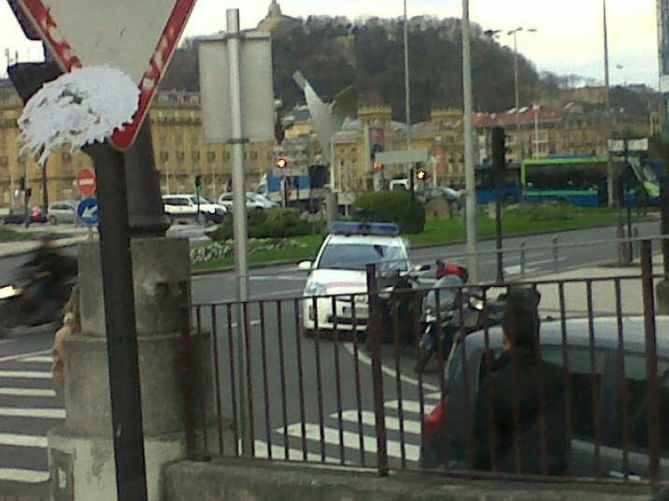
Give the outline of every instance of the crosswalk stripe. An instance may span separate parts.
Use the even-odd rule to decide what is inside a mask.
[[[404,412],[420,413],[420,402],[413,400],[402,400],[402,408]],[[424,402],[424,408],[425,414],[429,414],[432,410],[439,402],[438,400],[426,399]],[[385,408],[393,410],[399,410],[399,400],[391,400],[384,403]]]
[[[16,434],[0,433],[0,446],[32,447],[45,448],[48,446],[47,438],[45,437],[30,435]]]
[[[48,481],[50,477],[48,472],[24,469],[0,468],[0,481],[4,481],[24,483],[40,483]]]
[[[51,356],[33,356],[35,357],[30,357],[22,359],[16,360],[20,362],[35,363],[52,363],[53,359]]]
[[[14,408],[0,407],[0,416],[9,417],[45,418],[57,419],[61,419],[65,418],[65,409],[47,408]]]
[[[421,425],[420,421],[404,419],[403,421],[404,427],[404,432],[421,435]],[[385,416],[386,430],[399,431],[400,429],[400,419],[389,416]],[[375,426],[376,422],[375,415],[372,411],[362,411],[361,415],[363,425]],[[342,421],[357,423],[358,421],[358,410],[350,410],[342,413]],[[331,416],[334,420],[338,418],[338,414],[336,413]]]
[[[0,378],[9,378],[32,379],[49,379],[53,376],[50,371],[16,371],[0,370]]]
[[[254,442],[255,450],[255,458],[264,459],[269,457],[269,451],[268,444],[263,441],[257,440]],[[281,445],[277,445],[273,444],[271,447],[272,459],[282,461],[280,460],[285,460],[285,448]],[[297,449],[289,448],[289,461],[304,461],[304,456],[302,451]],[[314,462],[322,462],[321,455],[307,452],[307,461]],[[332,457],[326,456],[325,463],[340,464],[339,460]]]
[[[346,448],[355,449],[359,449],[359,434],[347,431],[343,431],[343,443]],[[320,441],[320,430],[319,425],[309,423],[305,425],[305,436],[307,440]],[[328,427],[324,427],[325,443],[333,445],[339,445],[339,430]],[[389,457],[396,458],[401,458],[401,445],[399,441],[387,440],[387,453]],[[416,445],[406,444],[404,445],[407,461],[418,461],[420,456],[420,447]],[[372,453],[376,453],[377,449],[376,437],[363,436],[363,441],[366,452]],[[301,423],[297,423],[287,427],[287,434],[293,437],[302,437]]]
[[[0,396],[32,397],[55,397],[57,393],[53,390],[49,389],[16,388],[6,388],[0,387]]]

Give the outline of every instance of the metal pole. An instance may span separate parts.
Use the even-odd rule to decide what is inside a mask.
[[[411,113],[410,90],[410,76],[409,53],[409,30],[408,21],[407,0],[404,0],[404,54],[405,76],[405,106],[406,124],[407,130],[406,134],[407,150],[411,150]]]
[[[518,161],[523,160],[523,143],[521,138],[520,123],[520,102],[519,79],[518,51],[517,44],[517,36],[518,30],[515,30],[513,34],[514,38],[514,72],[515,94],[515,107],[516,129],[517,139],[516,139],[518,151]]]
[[[239,372],[240,376],[246,374],[246,324],[243,320],[242,302],[248,301],[249,295],[248,241],[247,226],[245,182],[245,172],[243,146],[247,141],[243,136],[241,101],[240,55],[240,26],[238,9],[227,9],[227,16],[228,56],[230,68],[230,87],[232,132],[233,138],[230,142],[232,149],[233,222],[235,246],[236,296],[239,303],[237,314],[238,335],[237,344],[237,353]],[[248,435],[248,420],[247,415],[248,401],[247,389],[244,377],[239,377],[239,424],[243,455],[250,455],[252,448],[251,439]]]
[[[142,410],[131,252],[125,164],[123,155],[105,144],[92,146],[88,151],[94,159],[98,182],[98,193],[100,221],[100,242],[109,374],[114,451],[118,500],[139,501],[147,499]]]
[[[48,210],[49,202],[48,190],[47,175],[47,166],[46,164],[41,168],[42,180],[41,178],[42,184],[42,196],[43,214],[46,215]]]
[[[472,283],[478,283],[478,262],[476,253],[477,247],[476,218],[476,203],[473,126],[473,102],[470,33],[469,0],[463,0],[463,18],[462,27],[463,49],[463,82],[464,116],[465,172],[466,196],[466,218],[468,265],[470,276]]]
[[[607,123],[611,126],[610,88],[609,50],[608,43],[608,34],[607,11],[606,0],[603,0],[603,23],[604,45],[605,80],[605,112],[608,117]],[[609,207],[613,207],[615,204],[614,166],[612,154],[609,150],[608,154],[607,173],[607,191],[608,189],[607,203]],[[612,129],[609,132],[610,139],[613,139],[612,134]]]
[[[533,105],[534,117],[534,135],[535,139],[534,144],[534,158],[540,158],[539,151],[539,117],[540,105]]]
[[[503,248],[502,206],[502,172],[498,167],[494,172],[495,180],[495,190],[496,194],[495,205],[495,223],[496,245],[497,255],[496,253],[497,271],[497,282],[501,285],[504,281]]]

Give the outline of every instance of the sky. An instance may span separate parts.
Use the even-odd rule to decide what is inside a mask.
[[[518,37],[518,49],[542,71],[550,71],[560,74],[577,74],[602,82],[604,78],[602,0],[471,0],[471,19],[486,29],[510,30],[517,27],[536,28],[538,33],[521,33]],[[607,0],[608,13],[611,80],[612,84],[643,83],[657,88],[658,74],[656,0]],[[342,15],[352,18],[371,16],[384,17],[397,17],[402,15],[403,7],[402,0],[282,0],[280,4],[284,14],[297,17],[312,15]],[[226,8],[239,8],[243,28],[252,28],[266,15],[270,0],[199,0],[186,29],[186,36],[206,35],[225,29]],[[5,49],[10,49],[11,57],[18,51],[20,61],[39,60],[41,55],[39,44],[27,42],[5,1],[0,0],[0,74],[4,73],[6,64]],[[408,0],[409,16],[432,15],[442,17],[460,17],[462,12],[462,0]],[[513,43],[511,37],[503,36],[498,41],[508,46]]]

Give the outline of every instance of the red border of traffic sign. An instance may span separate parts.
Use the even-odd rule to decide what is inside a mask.
[[[185,28],[188,19],[197,0],[176,0],[175,6],[151,58],[147,63],[148,68],[139,84],[140,90],[139,104],[132,123],[116,131],[112,136],[111,140],[113,145],[120,150],[128,149],[133,143],[146,117],[149,107],[167,67],[176,49],[177,44]],[[77,68],[81,68],[82,64],[75,51],[58,30],[58,26],[47,7],[43,4],[42,0],[20,0],[22,7],[64,71],[69,72]]]

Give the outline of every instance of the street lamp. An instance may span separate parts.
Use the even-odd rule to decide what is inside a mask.
[[[476,284],[478,280],[478,261],[476,253],[477,247],[476,218],[476,198],[474,152],[473,107],[473,99],[471,53],[470,15],[469,0],[463,0],[462,28],[463,72],[464,136],[465,156],[466,212],[466,222],[467,244],[468,264],[471,282]]]
[[[406,131],[407,150],[411,150],[411,114],[410,91],[410,76],[409,53],[409,43],[408,39],[409,31],[407,5],[407,0],[403,0],[404,12],[404,54],[405,76],[405,109],[407,133]]]
[[[519,27],[515,29],[507,32],[507,36],[513,36],[514,42],[514,71],[515,93],[515,106],[516,122],[517,138],[518,158],[519,162],[523,157],[522,141],[520,136],[520,100],[519,77],[518,52],[517,39],[518,33],[523,32],[536,33],[538,30],[534,28],[527,28]]]

